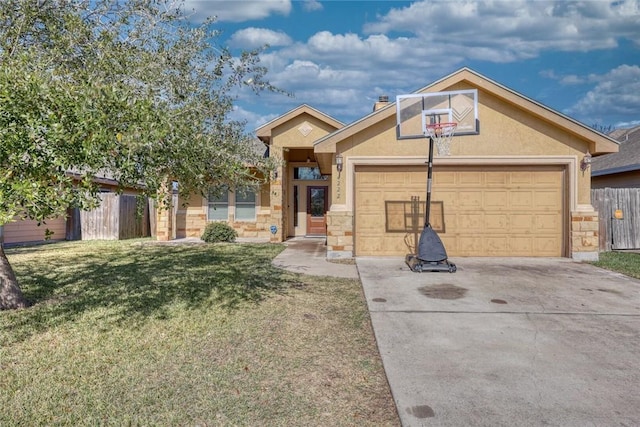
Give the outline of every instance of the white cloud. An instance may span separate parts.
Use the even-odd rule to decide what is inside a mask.
[[[424,43],[465,46],[465,57],[473,59],[485,59],[495,62],[506,62],[534,57],[544,50],[577,51],[589,51],[617,46],[617,38],[624,37],[639,43],[638,21],[640,14],[637,0],[613,2],[593,1],[576,2],[543,0],[539,1],[516,0],[508,1],[479,1],[457,0],[453,1],[426,1],[413,3],[409,6],[391,10],[385,15],[379,16],[377,22],[367,24],[364,29],[369,34],[378,33],[387,34],[395,31],[412,34]]]
[[[568,110],[568,114],[576,114],[582,116],[595,123],[606,123],[613,116],[638,116],[640,112],[640,66],[634,65],[622,65],[600,76],[589,76],[590,79],[597,80],[596,86],[588,92],[572,107]]]
[[[323,8],[322,4],[319,1],[315,0],[303,0],[303,9],[306,11],[310,12],[315,11],[322,10]]]
[[[261,0],[186,0],[184,8],[187,14],[194,14],[189,18],[196,22],[203,22],[206,18],[215,16],[220,21],[241,22],[266,18],[273,14],[278,14],[287,16],[291,10],[291,0],[271,0],[267,1]]]
[[[411,92],[474,60],[504,64],[537,57],[545,51],[586,52],[616,47],[621,39],[632,40],[640,46],[640,13],[639,0],[602,1],[526,0],[498,1],[447,0],[414,2],[410,6],[392,8],[364,26],[364,33],[335,33],[320,30],[307,39],[293,42],[285,33],[257,28],[248,28],[234,34],[231,40],[239,47],[254,47],[268,42],[273,47],[261,55],[262,64],[269,69],[268,79],[275,85],[295,94],[295,98],[266,94],[261,95],[261,102],[280,113],[306,102],[341,120],[349,121],[368,113],[378,95],[385,94],[391,96]],[[571,72],[561,75],[553,70],[540,71],[540,75],[552,80],[549,91],[556,85],[593,85],[593,101],[587,96],[572,108],[571,114],[586,122],[591,118],[582,113],[596,110],[596,102],[616,90],[606,87],[603,78],[622,80],[620,68],[603,75],[580,74],[568,67]],[[286,13],[272,8],[269,13]],[[619,109],[619,105],[606,108]]]
[[[286,33],[279,31],[275,31],[268,29],[250,27],[237,31],[230,37],[229,44],[231,47],[245,48],[249,49],[263,46],[268,43],[271,47],[284,46],[292,45],[292,40]]]
[[[262,115],[252,112],[239,106],[234,106],[233,110],[228,117],[232,120],[247,122],[247,129],[251,131],[268,122],[274,119],[280,115],[273,113],[272,114]]]
[[[559,80],[561,84],[566,85],[573,85],[582,84],[589,80],[587,80],[577,75],[568,75],[563,77]]]

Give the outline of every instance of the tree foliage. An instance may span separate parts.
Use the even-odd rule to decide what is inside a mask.
[[[607,135],[613,131],[614,129],[612,125],[610,123],[609,125],[594,123],[592,126],[592,128],[601,133],[605,135]]]
[[[259,64],[259,51],[244,52],[238,57],[216,43],[218,35],[211,20],[199,26],[191,26],[180,5],[168,0],[3,0],[0,4],[0,226],[18,216],[41,220],[62,214],[70,207],[91,208],[97,204],[97,187],[93,177],[104,176],[115,179],[122,188],[136,186],[149,196],[167,202],[162,196],[169,182],[178,181],[181,194],[204,193],[211,188],[233,187],[255,181],[256,170],[266,177],[271,166],[244,132],[244,124],[229,119],[236,93],[242,87],[257,92],[276,89],[265,80],[266,69]]]

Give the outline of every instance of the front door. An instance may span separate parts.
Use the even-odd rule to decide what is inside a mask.
[[[328,186],[309,186],[307,189],[307,224],[306,235],[326,235],[326,214],[328,203]]]

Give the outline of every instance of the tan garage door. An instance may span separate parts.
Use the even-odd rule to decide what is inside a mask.
[[[61,218],[49,219],[38,227],[38,222],[31,220],[21,220],[9,223],[4,225],[4,243],[18,243],[37,242],[45,240],[45,233],[47,229],[54,233],[50,236],[51,240],[64,240],[66,233],[66,217],[59,217]]]
[[[432,200],[443,204],[433,203],[431,222],[441,238],[449,256],[564,256],[564,171],[560,166],[510,167],[503,166],[459,167],[440,166],[434,169]],[[355,191],[355,253],[360,256],[401,256],[412,252],[418,226],[422,230],[424,219],[423,211],[417,215],[411,211],[411,196],[418,196],[423,203],[426,199],[426,166],[360,166],[356,168]]]

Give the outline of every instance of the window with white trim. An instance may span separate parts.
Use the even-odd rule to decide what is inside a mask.
[[[228,221],[229,209],[229,191],[224,189],[219,196],[213,193],[214,192],[209,192],[208,199],[208,215],[207,217],[209,221]]]
[[[235,217],[236,221],[255,221],[256,217],[256,195],[254,191],[250,189],[240,190],[235,193]]]

